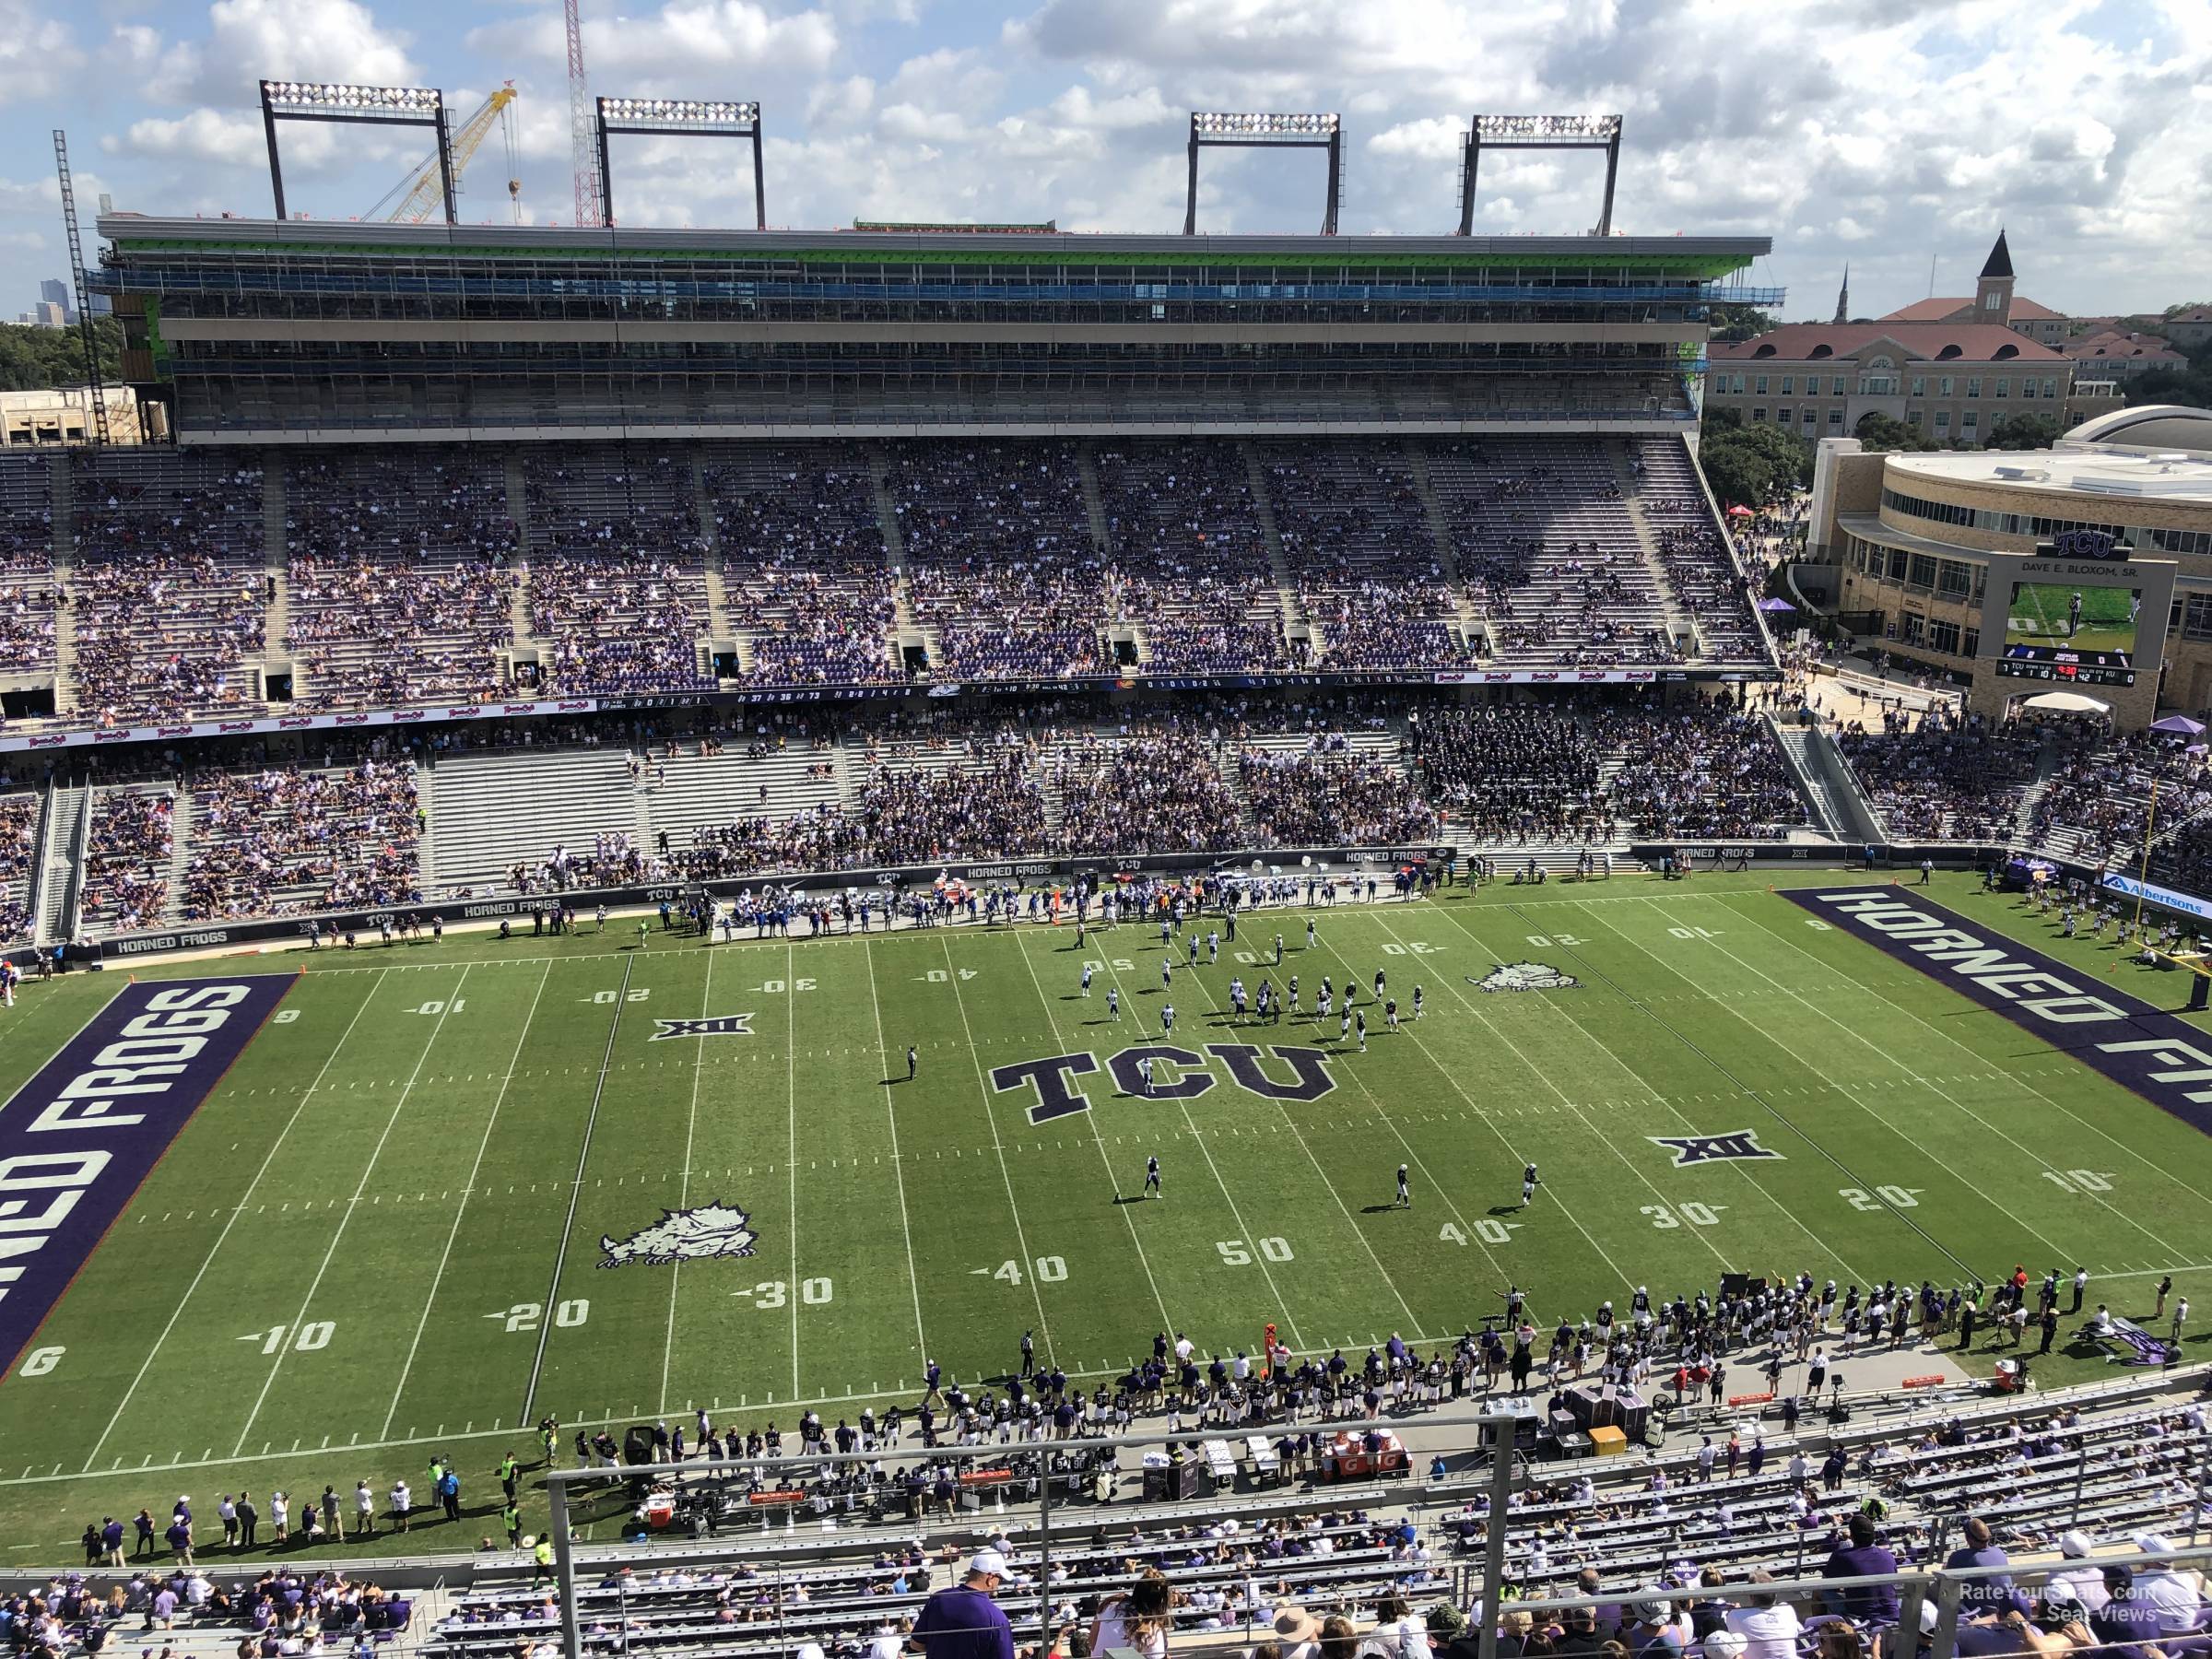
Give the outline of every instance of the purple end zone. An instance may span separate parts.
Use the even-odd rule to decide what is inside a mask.
[[[295,982],[285,973],[212,980],[168,980],[129,983],[0,1110],[0,1355],[9,1368],[114,1221],[181,1131]]]
[[[2044,1041],[2206,1134],[2212,1134],[2212,1035],[1959,914],[1900,887],[1781,888],[1779,894],[1839,929],[1866,940],[1978,1004],[2005,1016]]]

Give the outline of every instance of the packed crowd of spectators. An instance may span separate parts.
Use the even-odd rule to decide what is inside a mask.
[[[405,561],[294,552],[289,562],[286,642],[306,672],[299,700],[307,708],[394,707],[431,700],[475,701],[500,696],[505,687],[496,653],[512,641],[512,602],[514,576],[505,565],[472,559]]]
[[[765,685],[881,684],[903,678],[887,634],[896,618],[893,574],[888,562],[872,478],[863,460],[829,452],[779,450],[712,464],[702,473],[715,519],[729,620],[751,638],[746,678]]]
[[[1436,831],[1438,816],[1397,759],[1313,747],[1303,750],[1248,747],[1238,751],[1237,764],[1257,847],[1354,845],[1384,846],[1428,841]]]
[[[1218,620],[1235,616],[1257,622],[1280,615],[1280,600],[1243,451],[1234,442],[1195,440],[1116,441],[1094,452],[1108,560],[1108,602],[1112,617],[1152,624],[1150,632],[1178,627],[1188,618]]]
[[[258,700],[247,665],[265,647],[266,588],[261,469],[257,467],[179,454],[168,457],[162,469],[93,454],[76,464],[76,554],[69,599],[73,612],[77,712],[104,726],[229,712]]]
[[[1470,833],[1477,841],[1504,843],[1597,844],[1612,839],[1613,823],[1600,792],[1600,756],[1574,712],[1530,703],[1424,710],[1411,726],[1413,756],[1430,798],[1444,812],[1448,828]]]
[[[904,443],[892,450],[888,486],[900,536],[910,597],[916,618],[938,630],[935,671],[947,679],[1040,678],[1100,672],[1101,567],[1092,539],[1075,446],[1056,440],[1020,443],[945,440]]]
[[[2037,736],[1993,724],[1978,713],[1960,721],[1945,705],[1924,712],[1916,726],[1906,712],[1884,711],[1880,733],[1856,724],[1837,735],[1838,744],[1889,834],[1899,839],[2008,840],[2020,831],[2020,806],[2036,776],[2041,745]]]
[[[1135,851],[1194,852],[1223,850],[1238,846],[1245,837],[1236,795],[1219,771],[1223,744],[1176,719],[1111,735],[1088,727],[1055,748],[1049,773],[1051,786],[1059,797],[1062,821],[1055,841],[1060,851],[1099,853]]]
[[[2036,845],[2053,847],[2093,865],[2140,856],[2147,830],[2156,837],[2161,827],[2180,830],[2212,806],[2212,770],[2206,766],[2206,755],[2184,735],[2146,732],[2099,747],[2077,746],[2058,760],[2035,811],[2030,838]],[[2151,795],[2157,790],[2156,825],[2151,822]]]
[[[1665,708],[1640,708],[1634,712],[1607,712],[1597,721],[1598,742],[1621,755],[1621,764],[1606,784],[1608,810],[1641,837],[1666,839],[1780,839],[1807,821],[1807,809],[1792,779],[1785,760],[1764,723],[1723,699]]]
[[[0,944],[15,943],[29,935],[33,920],[29,909],[39,815],[39,798],[29,794],[0,795]]]
[[[191,782],[193,818],[182,912],[189,920],[220,920],[402,905],[421,901],[419,859],[420,817],[413,762],[369,760],[342,771],[270,770],[209,772]]]
[[[1149,624],[1144,629],[1145,672],[1156,676],[1244,674],[1308,666],[1310,659],[1304,641],[1288,639],[1279,619],[1245,621],[1241,606],[1230,601],[1223,615],[1214,619],[1182,618],[1174,621]]]
[[[530,456],[524,466],[533,521],[526,593],[532,630],[552,645],[545,688],[557,694],[607,695],[710,687],[712,680],[701,669],[700,644],[707,627],[704,555],[690,468],[671,453],[657,452],[624,469],[603,470],[548,456]]]
[[[53,577],[52,507],[47,457],[33,454],[0,470],[0,673],[51,672],[54,665],[57,592]]]
[[[170,888],[175,797],[167,791],[103,791],[97,794],[88,829],[79,908],[83,925],[102,932],[125,933],[159,925],[164,919]]]
[[[938,768],[913,767],[878,771],[861,789],[860,818],[873,863],[917,864],[954,857],[1001,857],[1032,851],[1044,843],[1045,803],[1032,755],[1019,750],[995,750],[964,765]]]

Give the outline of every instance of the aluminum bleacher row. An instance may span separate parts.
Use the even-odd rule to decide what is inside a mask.
[[[1448,1603],[1470,1610],[1473,1585],[1460,1563],[1481,1557],[1488,1535],[1488,1472],[1477,1465],[1440,1481],[1286,1489],[1248,1462],[1233,1486],[1159,1508],[1121,1483],[1068,1476],[1047,1549],[1033,1506],[1035,1476],[1015,1471],[1013,1505],[900,1504],[898,1472],[863,1476],[893,1498],[887,1505],[814,1505],[803,1528],[720,1495],[829,1488],[832,1472],[799,1454],[737,1478],[707,1472],[648,1483],[698,1521],[618,1547],[591,1546],[577,1560],[577,1615],[586,1651],[748,1655],[858,1654],[880,1638],[898,1644],[931,1591],[958,1582],[971,1549],[996,1548],[1009,1569],[996,1598],[1018,1630],[1088,1624],[1100,1602],[1152,1572],[1165,1577],[1174,1636],[1228,1632],[1265,1639],[1278,1608],[1366,1621]],[[1699,1478],[1696,1434],[1675,1434],[1664,1453],[1520,1465],[1506,1524],[1506,1574],[1518,1597],[1584,1592],[1629,1600],[1674,1594],[1710,1606],[1741,1601],[1758,1576],[1815,1578],[1853,1519],[1879,1514],[1883,1539],[1905,1568],[1943,1564],[1968,1513],[1983,1518],[2022,1571],[2064,1534],[2086,1533],[2091,1547],[2132,1551],[2188,1532],[2206,1441],[2200,1375],[2137,1378],[2048,1400],[1947,1401],[1866,1427],[1814,1430],[1766,1447],[1759,1473]],[[486,1578],[454,1596],[431,1635],[434,1649],[479,1656],[557,1637],[560,1607],[547,1589]],[[957,1476],[925,1469],[923,1490]]]
[[[849,443],[359,447],[305,452],[155,449],[0,458],[0,672],[53,678],[57,724],[117,725],[298,707],[335,710],[534,692],[612,695],[712,687],[907,684],[918,651],[931,677],[962,683],[1080,673],[1231,673],[1302,667],[1416,674],[1477,665],[1552,668],[1766,661],[1769,652],[1687,451],[1677,442],[1518,435],[1448,441],[1379,438],[886,441]]]

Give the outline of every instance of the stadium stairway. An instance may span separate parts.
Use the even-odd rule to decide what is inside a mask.
[[[1646,568],[1660,596],[1669,635],[1678,641],[1698,640],[1698,634],[1692,618],[1682,602],[1660,556],[1657,538],[1641,500],[1640,484],[1630,465],[1630,452],[1625,444],[1609,442],[1605,446],[1622,492],[1629,517],[1636,529],[1637,541]]]
[[[1238,442],[1248,471],[1255,519],[1260,525],[1268,552],[1272,579],[1280,594],[1285,624],[1302,625],[1310,623],[1285,557],[1273,501],[1267,487],[1266,470],[1255,447],[1248,441]],[[1237,797],[1243,799],[1241,787]]]
[[[1831,840],[1857,846],[1888,840],[1887,832],[1848,764],[1825,730],[1781,722],[1770,713],[1762,717],[1788,765],[1798,792],[1807,802],[1815,830]]]
[[[445,884],[479,888],[504,884],[508,868],[519,862],[535,865],[562,847],[572,856],[589,856],[599,834],[635,836],[638,815],[621,749],[588,748],[556,752],[519,749],[449,757],[440,764],[437,789],[441,809],[431,821],[434,858]]]
[[[56,592],[70,588],[74,576],[74,542],[68,527],[74,523],[71,453],[65,447],[53,453],[49,467],[51,529],[51,556]],[[55,713],[67,714],[75,710],[76,658],[75,629],[57,613],[54,633],[55,661],[53,689]]]
[[[438,867],[431,835],[427,831],[419,836],[417,842],[419,888],[426,898],[434,898],[441,881]],[[426,761],[416,767],[416,782],[418,808],[426,826],[435,823],[436,810],[434,800],[433,767]]]
[[[525,559],[533,544],[533,528],[530,518],[524,457],[518,447],[506,455],[504,470],[507,516],[516,525],[518,552]]]
[[[55,784],[50,791],[39,851],[40,865],[34,878],[37,903],[36,937],[41,944],[69,937],[79,877],[74,855],[81,820],[88,808],[89,788],[82,785]]]
[[[193,821],[196,807],[195,791],[185,788],[177,790],[171,816],[171,851],[163,921],[173,924],[180,918],[186,890],[194,837]]]
[[[1077,450],[1078,471],[1093,548],[1103,554],[1109,547],[1108,523],[1095,462],[1095,451],[1090,444],[1083,444]]]

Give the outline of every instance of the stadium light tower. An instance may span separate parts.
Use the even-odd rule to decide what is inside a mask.
[[[596,105],[597,145],[604,224],[614,226],[617,220],[607,140],[610,135],[677,134],[747,139],[751,145],[757,229],[766,229],[760,104],[751,101],[709,100],[600,97]]]
[[[1316,147],[1327,150],[1326,196],[1322,235],[1337,233],[1342,175],[1341,119],[1336,112],[1275,113],[1253,112],[1194,112],[1191,115],[1184,235],[1194,236],[1200,150],[1208,147]]]
[[[446,224],[457,223],[450,126],[441,93],[439,89],[263,79],[259,84],[276,215],[280,221],[288,218],[280,164],[277,122],[288,121],[429,127],[435,135],[437,165]]]
[[[1622,125],[1621,115],[1476,115],[1465,137],[1461,172],[1459,235],[1471,235],[1480,156],[1486,147],[1521,149],[1603,149],[1607,156],[1603,198],[1595,235],[1610,235]]]

